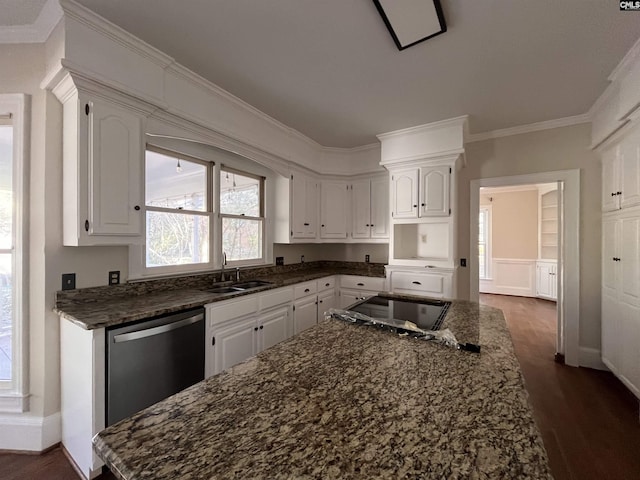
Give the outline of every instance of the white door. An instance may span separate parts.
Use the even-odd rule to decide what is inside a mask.
[[[126,110],[102,101],[92,101],[85,104],[88,121],[89,150],[89,206],[87,223],[85,229],[91,235],[124,235],[139,236],[142,232],[143,211],[142,207],[142,165],[143,159],[142,130],[140,117]]]
[[[318,295],[317,318],[318,322],[324,320],[325,316],[325,312],[332,308],[336,308],[337,304],[337,301],[335,289],[322,292]]]
[[[393,218],[418,218],[418,169],[411,169],[409,170],[394,171],[391,176],[392,188],[392,214]]]
[[[618,267],[617,254],[619,231],[619,222],[614,218],[610,218],[604,217],[602,223],[602,283],[603,295],[607,295],[613,298],[617,297],[617,283]]]
[[[371,184],[369,180],[358,182],[354,182],[352,186],[351,196],[352,228],[352,238],[370,238],[372,230],[370,225],[372,221],[371,209],[372,205]],[[383,182],[388,186],[388,180]],[[387,202],[388,205],[388,197]]]
[[[297,334],[317,324],[317,297],[313,294],[312,296],[306,297],[294,302],[294,310],[293,314],[294,320],[294,334]]]
[[[389,183],[388,178],[377,178],[372,180],[370,189],[371,193],[370,199],[371,211],[370,219],[371,221],[371,238],[389,238]]]
[[[255,354],[255,335],[257,327],[255,319],[251,318],[235,322],[230,326],[221,328],[213,333],[212,347],[214,350],[214,368],[213,374],[216,374],[246,360]]]
[[[343,182],[335,182],[323,181],[320,185],[320,209],[321,217],[320,234],[321,238],[347,238],[347,223],[348,199],[347,184]]]
[[[263,315],[258,320],[258,346],[257,351],[259,352],[275,345],[289,338],[289,307],[284,307]]]
[[[602,211],[612,211],[619,208],[619,197],[616,193],[619,191],[618,174],[618,161],[617,154],[618,146],[605,152],[602,157],[602,178],[603,182],[602,195]]]
[[[421,194],[419,211],[421,217],[436,216],[449,216],[449,195],[450,173],[451,169],[447,166],[436,167],[420,168],[420,188]]]

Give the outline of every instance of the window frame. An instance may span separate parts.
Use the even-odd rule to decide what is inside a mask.
[[[225,214],[221,212],[220,203],[222,192],[222,188],[218,184],[218,192],[216,196],[217,202],[218,220],[219,252],[217,252],[221,257],[221,263],[224,262],[225,254],[223,250],[222,239],[223,231],[222,224],[224,218],[236,218],[240,219],[260,221],[261,229],[261,257],[242,260],[227,260],[225,266],[237,267],[244,266],[264,265],[266,261],[266,239],[265,192],[265,177],[222,164],[221,163],[217,180],[219,182],[223,172],[231,173],[258,180],[259,182],[259,217],[231,214]]]
[[[479,213],[486,212],[484,229],[485,227],[485,239],[484,243],[485,247],[485,276],[481,276],[479,271],[479,280],[492,280],[491,262],[492,262],[491,248],[492,238],[492,205],[480,205],[479,209]],[[478,245],[480,245],[480,240],[478,237]],[[480,223],[480,219],[478,217],[478,223]]]
[[[204,272],[213,269],[215,257],[213,236],[214,230],[215,203],[213,199],[213,178],[215,166],[215,162],[198,158],[191,155],[181,153],[173,150],[147,143],[144,151],[150,151],[180,160],[196,163],[206,167],[206,207],[204,211],[177,209],[150,206],[146,205],[146,161],[144,172],[144,224],[143,233],[145,240],[141,248],[141,264],[144,277],[151,276],[158,276],[175,274]],[[162,266],[147,266],[146,257],[147,211],[166,213],[203,216],[208,218],[209,228],[209,262]]]
[[[0,114],[13,128],[12,190],[13,195],[12,234],[12,342],[12,379],[7,381],[0,381],[0,412],[22,413],[29,410],[27,338],[28,305],[27,300],[28,235],[28,150],[28,139],[29,135],[27,115],[30,109],[30,96],[23,94],[0,94]]]

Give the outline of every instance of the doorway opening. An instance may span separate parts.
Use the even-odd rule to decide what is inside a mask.
[[[497,294],[544,298],[549,301],[556,301],[556,355],[562,357],[567,365],[579,366],[579,170],[563,171],[475,180],[471,181],[470,270],[470,299],[477,302],[481,291]],[[519,205],[512,194],[516,192],[528,192],[528,202],[532,203],[535,197],[535,218],[525,218],[533,216],[523,211],[524,204]],[[501,225],[496,225],[494,218],[497,214],[503,218]],[[504,218],[505,211],[511,214]]]

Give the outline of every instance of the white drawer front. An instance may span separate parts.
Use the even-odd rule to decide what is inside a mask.
[[[207,321],[211,326],[223,323],[229,320],[251,314],[255,314],[258,310],[258,295],[249,295],[246,299],[232,300],[221,302],[218,304],[213,304],[206,307]]]
[[[358,289],[369,290],[377,292],[384,290],[384,278],[374,277],[343,275],[341,278],[341,288]]]
[[[294,295],[295,299],[301,298],[305,296],[315,294],[317,291],[317,281],[312,281],[310,282],[306,282],[295,286]]]
[[[293,287],[285,287],[287,288],[277,289],[260,295],[259,305],[261,310],[268,309],[282,304],[289,303],[293,301]]]
[[[335,287],[335,276],[331,276],[331,277],[322,278],[317,280],[317,289],[320,293],[320,291],[334,289]]]
[[[445,276],[438,274],[419,274],[400,272],[393,272],[391,276],[391,283],[393,292],[397,289],[410,290],[440,294],[444,294],[444,284]]]

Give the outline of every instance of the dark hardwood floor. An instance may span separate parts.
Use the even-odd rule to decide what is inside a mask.
[[[640,480],[640,425],[638,417],[638,401],[612,374],[591,369],[566,367],[554,361],[556,320],[555,303],[537,299],[482,294],[480,302],[503,310],[513,339],[516,353],[522,369],[536,421],[541,431],[555,480],[627,480]],[[60,449],[60,447],[41,455],[0,454],[0,480],[75,480],[79,478]],[[100,480],[114,480],[114,475],[101,475]]]

